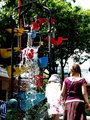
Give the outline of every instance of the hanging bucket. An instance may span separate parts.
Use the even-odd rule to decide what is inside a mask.
[[[18,101],[15,99],[14,98],[10,99],[7,103],[8,110],[9,109],[13,111],[16,112],[18,107]]]
[[[38,66],[41,68],[47,67],[48,63],[48,57],[44,57],[46,56],[39,58],[38,61]]]
[[[36,36],[36,32],[34,31],[30,32],[28,32],[28,38],[30,39],[31,38],[35,38]]]

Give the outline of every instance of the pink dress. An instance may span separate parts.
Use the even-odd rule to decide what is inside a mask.
[[[68,76],[64,81],[64,82],[66,85],[66,102],[65,107],[64,116],[63,120],[86,120],[86,116],[84,104],[84,99],[82,93],[82,84],[86,83],[86,80],[83,78],[79,79],[81,80],[75,81],[72,82]]]

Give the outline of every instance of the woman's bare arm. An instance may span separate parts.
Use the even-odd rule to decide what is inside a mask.
[[[86,84],[85,82],[82,86],[82,92],[85,102],[89,104],[88,96],[87,91]]]
[[[90,106],[88,96],[87,91],[86,84],[85,82],[82,86],[82,92],[85,102],[85,108],[89,110],[90,110]]]
[[[61,93],[61,96],[65,99],[66,87],[65,82],[63,82]]]

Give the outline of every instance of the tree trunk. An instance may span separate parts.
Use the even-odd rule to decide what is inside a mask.
[[[62,83],[60,84],[63,84],[64,78],[64,69],[63,62],[63,58],[61,56],[61,75]]]

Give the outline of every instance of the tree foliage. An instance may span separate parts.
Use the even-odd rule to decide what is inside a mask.
[[[87,11],[82,10],[81,8],[76,6],[77,7],[71,7],[70,3],[64,2],[58,2],[58,0],[56,1],[53,0],[53,2],[50,2],[49,5],[51,9],[52,13],[52,16],[57,19],[57,27],[56,25],[57,35],[60,36],[67,37],[68,39],[68,41],[63,41],[62,45],[58,46],[57,47],[58,52],[55,52],[59,54],[55,54],[60,58],[61,56],[67,61],[68,58],[75,53],[75,49],[79,49],[79,53],[80,51],[81,53],[85,51],[87,52],[85,53],[89,53],[90,51],[89,47],[90,43],[90,24],[89,26],[90,20],[90,10],[85,10]],[[63,52],[63,57],[62,55]],[[62,49],[59,49],[60,48]]]

